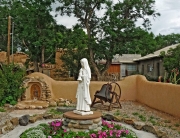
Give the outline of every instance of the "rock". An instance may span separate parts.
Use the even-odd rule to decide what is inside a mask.
[[[124,118],[120,116],[114,116],[114,121],[120,122],[124,122]]]
[[[4,104],[4,107],[10,107],[12,105],[8,104]]]
[[[29,109],[30,107],[31,106],[27,105],[26,104],[25,109]]]
[[[124,120],[125,123],[130,125],[134,125],[134,121],[135,123],[134,119],[126,118]]]
[[[107,115],[102,116],[103,119],[109,121],[110,121],[114,120],[114,116],[110,114],[105,114]]]
[[[52,119],[53,117],[53,115],[51,114],[46,114],[42,117],[45,119]]]
[[[15,105],[16,110],[17,109],[20,109],[21,110],[26,108],[26,106],[21,104],[19,104]]]
[[[58,106],[64,106],[66,104],[62,103],[58,103]]]
[[[78,120],[70,120],[70,123],[75,124],[79,123],[78,122]]]
[[[99,123],[101,121],[101,117],[98,118],[93,120],[94,123]]]
[[[17,117],[13,118],[9,121],[14,125],[12,126],[15,126],[19,125],[19,118]]]
[[[53,100],[49,101],[49,106],[52,107],[56,107],[57,105],[58,104],[54,101]]]
[[[41,106],[36,106],[37,109],[43,109],[43,107]]]
[[[40,115],[32,116],[29,118],[29,122],[33,123],[37,121],[38,120],[42,120],[43,119],[43,115],[42,114],[38,114]]]
[[[59,98],[60,102],[65,102],[66,100],[62,98]]]
[[[19,118],[19,123],[21,126],[25,126],[28,125],[29,119],[30,116],[28,115],[23,115],[23,116]]]
[[[141,130],[142,128],[145,124],[146,123],[140,122],[135,121],[133,125],[134,128],[138,130]]]
[[[154,134],[157,135],[157,133],[155,132],[157,132],[155,128],[152,126],[148,125],[144,125],[142,129],[143,130]]]
[[[8,122],[7,120],[5,126],[3,126],[1,130],[3,135],[4,134],[5,134],[10,131],[14,129],[14,127],[12,123],[8,120]]]
[[[68,123],[68,127],[71,128],[73,127],[73,124],[72,123]]]
[[[86,120],[82,121],[79,121],[79,124],[82,125],[89,125],[93,124],[93,121],[91,120]]]
[[[76,110],[76,107],[57,107],[56,110],[63,113],[66,112]]]
[[[89,130],[93,130],[98,128],[98,125],[96,124],[92,124],[94,125],[89,126]]]
[[[165,132],[159,131],[156,132],[158,138],[168,138]]]
[[[59,99],[54,99],[54,100],[57,104],[61,101]]]
[[[29,109],[35,109],[37,107],[33,105],[28,106],[31,108]]]
[[[1,127],[0,131],[0,135],[3,134],[2,129]]]

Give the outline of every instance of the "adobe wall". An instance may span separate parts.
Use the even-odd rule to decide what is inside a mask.
[[[16,63],[21,63],[25,64],[26,60],[28,59],[28,55],[22,52],[17,52],[12,55],[10,55],[10,61],[11,63],[13,58],[13,62]],[[0,62],[5,63],[7,60],[7,52],[3,51],[1,52],[0,53]]]
[[[172,115],[180,117],[180,109],[179,111],[180,103],[180,85],[177,85],[168,83],[154,82],[148,82],[144,76],[137,76],[137,95],[136,99],[138,102],[143,103],[153,108],[167,113]]]
[[[52,98],[56,99],[60,98],[64,98],[70,100],[71,100],[74,102],[76,102],[76,97],[75,99],[77,87],[78,85],[78,81],[56,81],[46,75],[41,73],[36,72],[29,75],[30,77],[34,77],[36,78],[37,76],[45,79],[43,79],[49,86],[50,90],[52,90]],[[131,76],[133,77],[127,77],[127,78],[123,80],[118,82],[118,83],[121,87],[121,100],[135,100],[136,98],[136,80],[135,82],[136,76]],[[91,81],[90,86],[90,91],[91,99],[93,99],[96,91],[101,89],[101,86],[108,82]]]
[[[123,80],[122,81],[118,81],[118,83],[121,87],[122,91],[121,100],[128,100],[137,101],[155,109],[165,112],[172,115],[180,117],[180,109],[179,111],[180,103],[180,85],[171,84],[167,83],[155,82],[151,82],[147,81],[145,77],[141,75],[133,75],[127,77]],[[49,86],[50,90],[52,90],[52,97],[53,99],[60,98],[64,98],[76,102],[76,98],[75,98],[78,82],[76,81],[56,81],[52,79],[44,74],[40,73],[33,73],[28,76],[35,76],[33,77],[39,76],[43,77],[46,82]],[[95,98],[94,97],[94,93],[97,91],[95,90],[100,90],[101,86],[107,82],[91,81],[90,86],[90,91],[91,99]]]

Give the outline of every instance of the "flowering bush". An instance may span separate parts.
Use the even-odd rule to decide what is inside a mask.
[[[106,121],[102,120],[102,130],[100,131],[96,131],[92,130],[85,132],[76,132],[63,130],[62,127],[63,123],[62,120],[57,120],[52,122],[51,122],[48,124],[41,124],[39,125],[43,127],[39,130],[42,130],[44,134],[48,138],[62,138],[60,137],[67,138],[137,138],[136,134],[132,131],[126,128],[121,126],[121,125],[114,122],[110,122],[110,123]],[[25,132],[21,134],[20,138],[29,138],[29,132],[33,130],[34,131],[37,127],[33,128],[29,128],[31,129],[25,131]],[[35,138],[43,138],[41,137],[35,136],[37,137]],[[39,129],[41,127],[38,127],[38,131]]]
[[[170,82],[174,83],[172,84],[177,84],[180,79],[180,78],[177,79],[178,74],[179,76],[179,71],[176,67],[176,69],[174,68],[171,72],[170,78]]]

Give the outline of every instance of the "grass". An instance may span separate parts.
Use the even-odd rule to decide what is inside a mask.
[[[146,121],[146,117],[142,115],[137,116],[139,117],[141,121],[145,122]]]
[[[52,108],[48,111],[46,112],[52,114],[60,115],[63,113],[61,112],[60,112],[53,108]]]
[[[137,112],[133,112],[135,113],[131,113],[135,116],[138,116],[141,121],[145,122],[147,120],[146,117],[142,115]]]
[[[120,110],[115,110],[117,111],[113,114],[116,116],[121,115]]]
[[[174,124],[175,127],[179,127],[180,125],[179,123]]]
[[[138,116],[140,114],[137,112],[131,113],[135,116]]]
[[[0,112],[6,112],[6,110],[2,107],[0,107]]]
[[[164,120],[165,123],[171,123],[171,120]]]

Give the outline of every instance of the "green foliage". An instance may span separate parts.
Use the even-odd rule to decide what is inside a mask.
[[[167,51],[167,53],[163,52],[161,52],[161,57],[162,55],[163,59],[164,64],[163,65],[165,69],[167,74],[165,74],[166,76],[166,78],[170,78],[171,80],[169,81],[172,81],[172,83],[177,83],[177,81],[180,77],[180,76],[179,72],[176,72],[175,69],[178,70],[176,71],[180,70],[180,61],[179,63],[180,55],[180,45],[176,46],[178,47],[172,49],[172,48]],[[172,80],[173,79],[173,81]]]
[[[173,34],[163,35],[159,34],[159,35],[155,37],[155,39],[157,43],[157,50],[158,50],[167,46],[168,46],[180,43],[180,34],[176,34],[172,33]]]
[[[145,122],[146,121],[146,117],[142,115],[137,116],[139,117],[141,121]]]
[[[21,51],[26,52],[29,56],[31,61],[35,63],[54,62],[54,56],[57,38],[57,31],[58,31],[56,23],[53,17],[50,13],[52,10],[51,4],[55,1],[53,0],[20,0],[1,0],[0,8],[3,12],[0,13],[0,18],[7,18],[10,14],[12,22],[14,22],[14,31],[13,35],[14,39],[14,49],[15,49],[20,46],[21,50]],[[7,33],[7,19],[2,21],[2,26],[0,26],[0,30],[3,29],[2,36],[5,38]],[[6,44],[7,40],[3,38],[2,45]],[[38,71],[38,64],[35,64],[35,71]],[[2,28],[5,27],[5,30]],[[1,41],[1,36],[0,39]]]
[[[61,4],[56,10],[60,12],[61,16],[66,14],[69,16],[73,15],[78,18],[80,25],[86,29],[88,37],[88,44],[89,58],[95,72],[98,78],[104,75],[111,64],[113,55],[117,54],[122,54],[127,47],[123,48],[126,44],[132,42],[135,38],[138,42],[138,38],[142,37],[144,35],[141,33],[136,33],[138,29],[135,24],[138,19],[142,19],[143,21],[142,25],[147,29],[150,29],[150,21],[147,17],[151,16],[154,17],[159,16],[159,12],[157,14],[153,8],[155,1],[153,0],[149,0],[142,2],[141,0],[129,1],[130,0],[119,1],[116,3],[114,3],[110,0],[101,0],[97,1],[91,0],[69,0],[71,1],[63,0],[58,0]],[[103,66],[98,66],[97,61],[102,59],[107,60]],[[98,11],[103,11],[105,13],[101,16],[98,15]],[[146,42],[149,42],[148,39],[151,40],[149,36]],[[147,48],[148,50],[148,45]]]
[[[2,107],[0,107],[0,112],[5,112],[6,110]]]
[[[161,53],[161,56],[163,56],[163,60],[164,64],[163,65],[169,74],[174,68],[178,68],[176,69],[180,70],[180,61],[179,63],[180,55],[180,46],[179,44],[176,48],[172,49],[172,48],[167,51],[167,53]]]
[[[24,92],[25,88],[22,87],[23,80],[24,74],[25,76],[25,71],[18,66],[19,65],[10,64],[8,65],[4,65],[2,66],[2,70],[0,70],[0,100],[0,104],[3,105],[6,103],[8,103],[12,105],[15,105],[18,99],[22,94]]]
[[[53,108],[51,109],[46,113],[61,115],[63,113],[58,111],[57,110]]]
[[[43,137],[45,136],[49,138],[62,138],[60,137],[67,138],[82,138],[99,137],[111,137],[128,138],[137,138],[136,134],[131,130],[124,127],[118,124],[114,123],[109,123],[105,121],[102,121],[102,130],[100,131],[91,130],[88,132],[83,131],[77,132],[64,130],[62,128],[63,122],[58,120],[56,120],[54,121],[49,123],[49,125],[45,124],[41,124],[36,127],[31,128],[27,130],[21,134],[20,138],[27,138],[35,136],[39,138],[41,138],[36,135],[40,135]],[[43,134],[42,132],[43,130]],[[35,133],[36,132],[38,133]]]
[[[64,69],[59,71],[61,76],[67,75],[68,74],[67,71],[71,72],[70,73],[69,75],[74,77],[76,79],[78,75],[79,70],[81,66],[80,64],[80,60],[83,58],[89,58],[87,48],[88,41],[87,36],[83,30],[79,27],[81,26],[75,25],[72,30],[64,28],[59,35],[61,35],[61,41],[59,45],[62,47],[60,48],[64,48],[63,54],[60,58],[63,62],[62,68]]]

